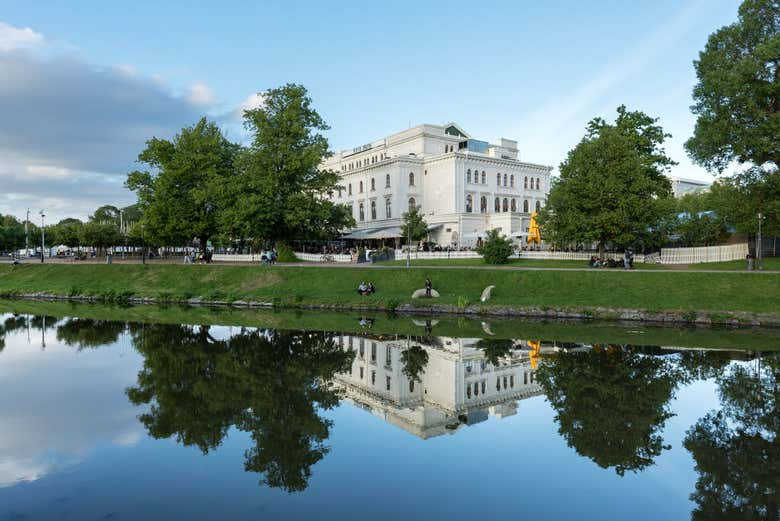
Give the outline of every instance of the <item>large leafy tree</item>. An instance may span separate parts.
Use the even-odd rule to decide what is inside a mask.
[[[232,426],[249,434],[255,445],[245,452],[245,470],[263,474],[262,483],[291,492],[305,490],[311,475],[311,467],[324,457],[329,449],[326,443],[332,422],[320,416],[320,411],[335,407],[339,397],[326,383],[333,375],[350,367],[354,354],[343,350],[323,333],[244,330],[228,339],[217,339],[211,335],[208,326],[148,325],[136,328],[131,325],[134,346],[144,355],[144,367],[138,376],[138,384],[126,391],[134,404],[152,404],[149,412],[141,415],[140,419],[151,435],[157,438],[175,437],[181,444],[199,447],[204,453],[218,448]]]
[[[252,134],[252,143],[240,156],[237,162],[237,172],[225,194],[226,202],[220,221],[225,236],[236,238],[253,238],[273,242],[285,242],[295,239],[323,239],[333,237],[346,227],[352,226],[354,222],[347,206],[334,204],[327,197],[338,188],[338,176],[334,171],[320,170],[320,163],[329,155],[327,139],[321,133],[329,128],[314,108],[305,88],[300,85],[288,84],[262,93],[263,105],[244,112],[245,126]]]
[[[147,142],[147,147],[139,156],[139,162],[147,165],[151,170],[130,172],[125,185],[137,193],[139,206],[143,214],[146,240],[166,244],[188,244],[195,238],[199,239],[201,248],[205,249],[208,239],[217,232],[220,202],[224,202],[223,191],[233,175],[233,163],[239,147],[226,139],[216,125],[203,117],[197,124],[183,129],[171,140],[153,138]]]
[[[734,227],[736,231],[743,233],[756,233],[758,222],[758,212],[766,216],[762,224],[764,233],[768,235],[780,235],[780,174],[775,173],[771,174],[759,168],[754,167],[729,177],[719,179],[712,185],[709,196],[713,208],[729,225]]]
[[[653,464],[654,460],[666,448],[661,433],[667,419],[672,416],[668,404],[681,377],[678,370],[665,359],[614,346],[602,347],[598,346],[588,352],[564,353],[543,360],[537,375],[556,414],[560,435],[581,455],[587,457],[603,468],[612,468],[621,476],[627,471],[637,472]]]
[[[747,163],[760,167],[768,163],[780,167],[780,58],[780,3],[776,0],[746,0],[740,5],[738,21],[718,30],[710,36],[704,50],[694,64],[698,80],[693,92],[694,102],[691,110],[698,116],[693,137],[686,142],[686,147],[693,160],[712,171],[721,172],[733,162]]]
[[[402,214],[402,229],[403,237],[409,239],[414,242],[419,241],[426,237],[428,232],[428,228],[423,214],[418,206],[415,206]]]
[[[692,453],[699,476],[691,498],[697,505],[691,516],[693,520],[776,520],[780,518],[780,421],[780,356],[773,354],[762,360],[760,367],[736,364],[718,372],[717,380],[721,402],[721,410],[709,412],[689,430],[683,444]]]
[[[670,215],[673,208],[670,184],[664,173],[675,163],[667,156],[662,146],[669,135],[657,124],[657,120],[639,111],[630,111],[620,105],[614,125],[596,117],[588,124],[586,134],[580,143],[568,153],[566,160],[560,166],[560,176],[553,183],[546,206],[540,213],[543,234],[546,239],[558,244],[597,242],[602,255],[607,241],[619,246],[652,244],[660,239],[662,226]]]

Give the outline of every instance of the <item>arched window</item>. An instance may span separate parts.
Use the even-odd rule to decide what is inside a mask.
[[[391,185],[390,180],[390,174],[386,174],[386,188],[390,188]]]
[[[501,184],[501,175],[499,172],[497,175],[497,186],[500,186]]]
[[[481,383],[481,393],[484,395],[486,391],[486,381],[483,380]]]
[[[517,211],[517,207],[516,200],[513,198],[511,201],[511,210],[512,212],[516,212]]]
[[[388,219],[392,217],[392,206],[391,199],[387,197],[386,202],[386,218],[388,218]]]
[[[535,205],[535,209],[538,213],[539,212],[541,208],[541,204],[540,201],[536,201]]]
[[[375,180],[372,176],[371,181],[371,190],[374,191],[375,189]]]
[[[472,196],[470,194],[466,196],[466,210],[467,214],[472,212],[473,202]]]
[[[514,174],[510,175],[510,187],[514,187],[515,179]]]
[[[509,209],[509,205],[508,200],[509,199],[505,198],[503,200],[503,212],[507,212]]]
[[[526,175],[524,178],[524,188],[527,189],[528,189],[528,178]]]
[[[487,200],[486,196],[482,196],[480,202],[480,212],[483,213],[487,213]]]
[[[414,186],[415,184],[414,174],[415,173],[411,172],[409,174],[409,186]]]
[[[409,392],[414,392],[414,381],[415,380],[411,379],[409,381]]]
[[[363,183],[361,180],[359,183],[359,193],[363,193]]]
[[[528,200],[524,200],[523,205],[523,212],[527,213],[529,210],[529,205]]]
[[[508,178],[507,174],[504,174],[503,177],[503,184],[506,188],[507,184]]]
[[[467,384],[466,387],[466,391],[467,399],[470,399],[471,397],[471,388],[470,384]]]
[[[348,185],[348,195],[352,196],[352,186],[350,182]]]
[[[486,184],[486,172],[484,170],[482,171],[481,182],[482,184]]]
[[[536,181],[536,189],[539,190],[540,188],[540,178],[537,178]]]
[[[376,208],[376,201],[371,201],[371,219],[375,221],[377,213]]]
[[[409,198],[408,203],[408,210],[411,212],[416,209],[416,202],[414,198]]]
[[[364,207],[364,203],[361,202],[359,205],[359,219],[360,221],[364,221],[365,219]]]
[[[466,180],[467,184],[470,184],[471,182],[471,171],[469,168],[467,171]]]
[[[497,196],[494,201],[494,210],[496,213],[500,212],[500,200]]]

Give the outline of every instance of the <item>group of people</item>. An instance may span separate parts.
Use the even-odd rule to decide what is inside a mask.
[[[260,259],[262,265],[274,265],[276,262],[278,257],[278,253],[275,248],[267,251],[262,249]]]
[[[365,283],[367,282],[362,281],[359,285],[357,289],[358,294],[363,295],[370,295],[375,293],[376,289],[372,282]]]
[[[616,268],[633,269],[634,257],[633,251],[627,249],[622,260],[617,260],[613,258],[603,259],[596,255],[591,256],[588,265],[593,268],[600,268],[604,267],[609,268]]]

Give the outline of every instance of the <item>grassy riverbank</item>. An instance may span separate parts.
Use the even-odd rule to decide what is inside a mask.
[[[0,299],[0,315],[4,313],[42,315],[58,318],[75,318],[91,320],[175,324],[202,324],[247,327],[325,331],[381,337],[391,335],[416,336],[425,335],[425,318],[381,313],[305,311],[293,310],[263,310],[242,308],[168,305],[126,305],[36,301]],[[678,347],[765,351],[780,349],[780,329],[746,328],[676,327],[632,324],[628,327],[615,322],[585,321],[572,322],[506,319],[497,318],[487,320],[455,316],[436,316],[431,321],[430,335],[465,338],[506,338],[564,342]],[[374,318],[370,328],[361,324],[360,319],[366,315]]]
[[[479,303],[480,294],[487,285],[496,285],[493,296],[485,308],[502,306],[569,309],[624,308],[652,311],[684,311],[776,313],[780,310],[780,275],[764,273],[713,273],[627,272],[619,270],[570,271],[522,271],[419,268],[415,269],[298,267],[143,265],[26,265],[0,267],[0,294],[8,296],[39,293],[64,296],[91,296],[107,300],[121,300],[130,297],[147,297],[163,301],[181,301],[191,299],[232,302],[236,300],[272,303],[277,306],[329,305],[395,308],[402,304],[425,306],[432,304],[464,307]],[[414,290],[422,287],[425,276],[430,277],[442,297],[434,300],[412,300],[410,296]],[[371,280],[378,288],[376,295],[364,297],[356,294],[355,289],[360,282]]]
[[[649,263],[636,263],[635,268],[639,270],[687,270],[696,271],[707,270],[730,271],[745,271],[745,260],[740,260],[721,262],[703,263],[684,265],[665,265]],[[581,260],[541,259],[511,258],[506,266],[524,268],[567,268],[580,269],[588,267],[587,261]],[[451,259],[417,259],[411,258],[411,265],[416,267],[427,266],[475,266],[479,267],[490,266],[481,258]],[[763,270],[780,270],[780,258],[765,258],[763,262]],[[406,258],[389,261],[378,263],[385,265],[406,266]]]

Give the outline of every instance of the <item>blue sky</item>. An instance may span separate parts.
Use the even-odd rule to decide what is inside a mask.
[[[619,103],[650,113],[674,136],[666,148],[679,163],[674,175],[709,180],[712,176],[690,163],[681,147],[692,131],[691,90],[695,80],[692,64],[712,31],[736,20],[737,0],[552,2],[247,2],[222,1],[218,3],[164,2],[0,2],[0,120],[0,213],[22,215],[26,208],[45,207],[54,220],[71,214],[83,218],[100,204],[129,204],[135,199],[121,185],[148,137],[168,137],[204,113],[217,120],[233,140],[243,140],[239,115],[254,93],[291,81],[308,87],[316,107],[333,128],[328,134],[333,149],[353,147],[420,123],[457,122],[478,139],[517,138],[522,160],[557,166],[582,136],[587,121],[596,116],[612,117]]]

